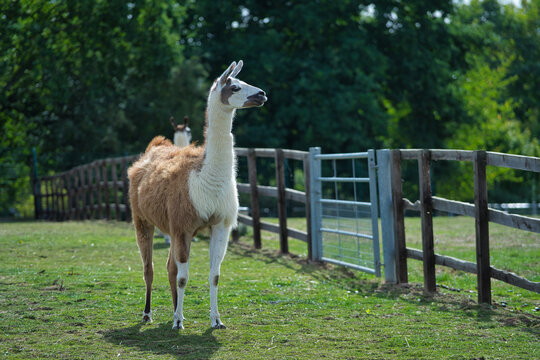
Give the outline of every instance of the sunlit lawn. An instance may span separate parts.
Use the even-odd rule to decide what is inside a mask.
[[[438,268],[437,283],[463,290],[458,292],[441,288],[435,297],[424,296],[420,285],[395,288],[370,275],[335,266],[308,263],[305,259],[306,243],[290,240],[291,257],[279,255],[277,235],[263,232],[263,250],[252,249],[250,232],[237,243],[231,244],[222,267],[219,302],[222,319],[228,327],[225,331],[211,330],[209,324],[208,265],[208,239],[202,234],[192,248],[189,279],[185,303],[185,331],[172,331],[172,308],[165,266],[168,249],[158,237],[154,246],[155,275],[153,299],[154,323],[145,326],[140,323],[144,302],[144,285],[140,260],[132,226],[123,223],[83,222],[49,223],[0,223],[0,357],[23,359],[34,358],[99,359],[122,358],[150,359],[263,358],[341,359],[442,358],[530,359],[540,357],[540,320],[533,308],[540,306],[539,295],[494,281],[494,301],[508,305],[488,307],[476,305],[475,277]],[[511,270],[538,281],[538,236],[506,234],[502,228],[500,240],[494,235],[493,265]],[[474,251],[461,231],[473,229],[468,221],[460,218],[436,218],[436,252],[472,260],[470,252]],[[417,219],[407,219],[408,244],[414,248],[419,243]],[[420,262],[409,260],[411,283],[422,283]],[[293,228],[305,229],[304,219],[288,219]],[[523,248],[515,252],[516,260],[508,248]]]

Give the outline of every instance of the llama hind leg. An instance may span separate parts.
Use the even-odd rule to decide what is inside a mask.
[[[145,307],[143,313],[143,322],[152,322],[151,301],[151,297],[153,277],[154,274],[152,257],[153,253],[153,240],[154,226],[140,219],[134,218],[134,222],[136,233],[137,242],[140,252],[143,265],[143,274],[146,287],[146,294]]]
[[[217,297],[221,263],[225,255],[228,243],[229,234],[231,229],[222,223],[212,226],[212,231],[210,245],[210,271],[209,275],[210,293],[211,308],[210,317],[212,327],[218,329],[225,329],[226,327],[221,321],[218,309]]]

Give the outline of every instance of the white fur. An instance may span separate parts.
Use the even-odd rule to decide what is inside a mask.
[[[216,225],[212,226],[212,233],[209,250],[210,260],[210,271],[209,276],[210,292],[211,310],[210,314],[211,322],[211,326],[216,327],[224,327],[224,326],[220,319],[220,315],[218,309],[217,297],[218,287],[215,281],[216,276],[219,277],[220,273],[220,267],[226,252],[228,243],[229,235],[231,229],[222,222]]]
[[[187,284],[189,277],[189,262],[185,263],[181,263],[176,260],[177,269],[178,267],[177,280],[177,293],[178,291],[177,300],[177,307],[174,314],[173,319],[173,329],[184,329],[183,322],[184,318],[183,313],[183,301],[185,293],[185,288]],[[178,284],[181,278],[187,280],[183,288],[179,287]]]
[[[238,210],[238,200],[236,182],[236,159],[234,151],[234,139],[231,133],[234,110],[224,110],[219,98],[219,91],[211,91],[208,101],[208,122],[206,151],[204,163],[200,171],[192,171],[189,178],[189,190],[190,198],[198,214],[202,219],[207,220],[212,216],[216,217],[228,227],[236,227]]]
[[[180,148],[184,147],[189,145],[191,141],[191,135],[189,132],[185,131],[176,131],[174,134],[174,145]]]
[[[152,319],[152,310],[151,310],[147,313],[143,311],[143,321],[145,322],[149,322],[150,324],[153,320]],[[145,321],[146,317],[148,318],[148,321]]]

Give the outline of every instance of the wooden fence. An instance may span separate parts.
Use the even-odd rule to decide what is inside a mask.
[[[236,148],[237,157],[247,157],[250,184],[238,183],[238,192],[251,194],[251,216],[239,214],[238,221],[253,227],[254,246],[261,249],[261,229],[279,234],[281,253],[288,253],[288,236],[307,242],[309,259],[311,256],[310,211],[309,202],[309,152],[278,149],[258,149]],[[128,156],[95,161],[52,176],[45,176],[34,180],[35,218],[54,221],[104,219],[131,222],[131,212],[129,206],[127,168],[139,156]],[[306,193],[285,187],[285,158],[303,162]],[[257,185],[256,157],[275,158],[277,187]],[[287,213],[286,200],[291,200],[306,205],[306,218],[308,233],[287,227]],[[267,196],[277,198],[279,225],[260,221],[259,196]],[[237,238],[239,233],[235,232],[232,237]]]
[[[490,265],[489,252],[489,221],[519,229],[540,233],[540,219],[512,214],[488,208],[486,170],[487,165],[505,167],[527,171],[540,172],[540,158],[512,155],[481,151],[449,150],[377,150],[377,159],[379,170],[379,189],[388,188],[391,193],[391,222],[392,244],[396,283],[408,283],[407,258],[422,260],[424,269],[424,285],[427,292],[435,292],[435,264],[477,274],[479,302],[491,303],[491,287],[490,278],[494,278],[531,291],[540,292],[540,283],[530,281],[510,272],[494,268]],[[249,184],[238,183],[238,192],[250,194],[251,216],[239,214],[238,221],[253,227],[254,247],[262,248],[261,229],[279,234],[281,253],[288,253],[288,237],[307,242],[308,258],[312,260],[309,153],[296,150],[236,148],[237,157],[247,157]],[[60,221],[66,220],[111,219],[131,221],[129,207],[127,169],[137,155],[96,161],[53,176],[46,176],[34,180],[34,191],[36,208],[36,218]],[[476,263],[434,253],[432,216],[434,210],[442,211],[475,218],[476,236]],[[474,204],[465,203],[432,196],[430,170],[432,161],[468,161],[473,163],[475,192]],[[420,198],[415,204],[402,197],[401,170],[402,160],[414,160],[418,162]],[[405,247],[404,210],[421,212],[422,236],[422,251]],[[303,162],[305,192],[287,188],[285,184],[285,158]],[[307,232],[287,227],[287,200],[305,204]],[[276,187],[257,185],[257,157],[274,159],[276,172]],[[259,203],[260,195],[277,198],[279,225],[261,221]],[[384,170],[380,162],[380,152],[389,152],[388,169]],[[387,258],[387,250],[383,235],[383,246],[385,250],[385,273],[389,270],[390,262]],[[233,237],[237,238],[238,234],[234,232]]]
[[[540,233],[540,219],[512,214],[488,208],[486,170],[487,165],[503,167],[536,172],[540,172],[540,158],[481,151],[447,150],[390,150],[390,181],[392,185],[392,195],[393,201],[395,252],[397,282],[407,282],[407,258],[415,259],[423,261],[424,279],[424,286],[427,292],[435,292],[435,264],[446,266],[454,269],[477,274],[479,302],[491,303],[491,278],[499,280],[531,291],[540,292],[540,283],[530,281],[513,273],[495,268],[490,265],[489,248],[489,221],[523,230]],[[434,254],[433,229],[432,217],[434,210],[442,211],[475,218],[476,238],[476,263],[461,260],[451,257]],[[441,160],[473,162],[474,172],[474,204],[465,203],[432,196],[430,177],[430,165],[432,161],[443,161]],[[402,197],[401,172],[401,160],[414,160],[418,161],[420,199],[414,203]],[[404,213],[405,209],[421,212],[422,251],[406,247],[404,223]]]
[[[312,260],[311,233],[311,214],[309,192],[310,181],[309,152],[293,150],[275,149],[236,148],[237,157],[247,157],[249,184],[238,183],[238,192],[250,194],[251,216],[239,214],[238,221],[253,227],[254,247],[262,248],[261,235],[261,229],[279,234],[281,253],[288,253],[288,236],[306,242],[308,251],[308,258]],[[305,192],[287,188],[285,184],[285,159],[297,160],[303,162]],[[257,185],[257,168],[256,161],[257,157],[264,158],[274,158],[276,171],[276,187]],[[286,200],[297,202],[305,205],[306,214],[307,232],[287,227],[287,213]],[[259,196],[267,196],[277,198],[279,225],[266,222],[260,220]]]
[[[129,207],[127,169],[137,156],[122,157],[97,160],[91,163],[79,166],[65,172],[51,176],[45,176],[34,180],[35,212],[35,218],[56,221],[102,219],[131,221],[131,213]]]

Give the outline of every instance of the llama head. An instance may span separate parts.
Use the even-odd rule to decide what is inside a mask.
[[[188,125],[188,117],[186,116],[184,117],[184,121],[183,125],[179,125],[175,123],[174,119],[171,115],[170,121],[172,126],[174,130],[174,144],[179,147],[183,147],[189,145],[191,142],[191,131]]]
[[[218,98],[221,106],[229,110],[263,106],[262,105],[267,101],[266,93],[262,90],[254,86],[248,84],[236,78],[243,66],[243,61],[241,60],[237,63],[233,61],[227,69],[214,83],[210,92],[210,96]]]

